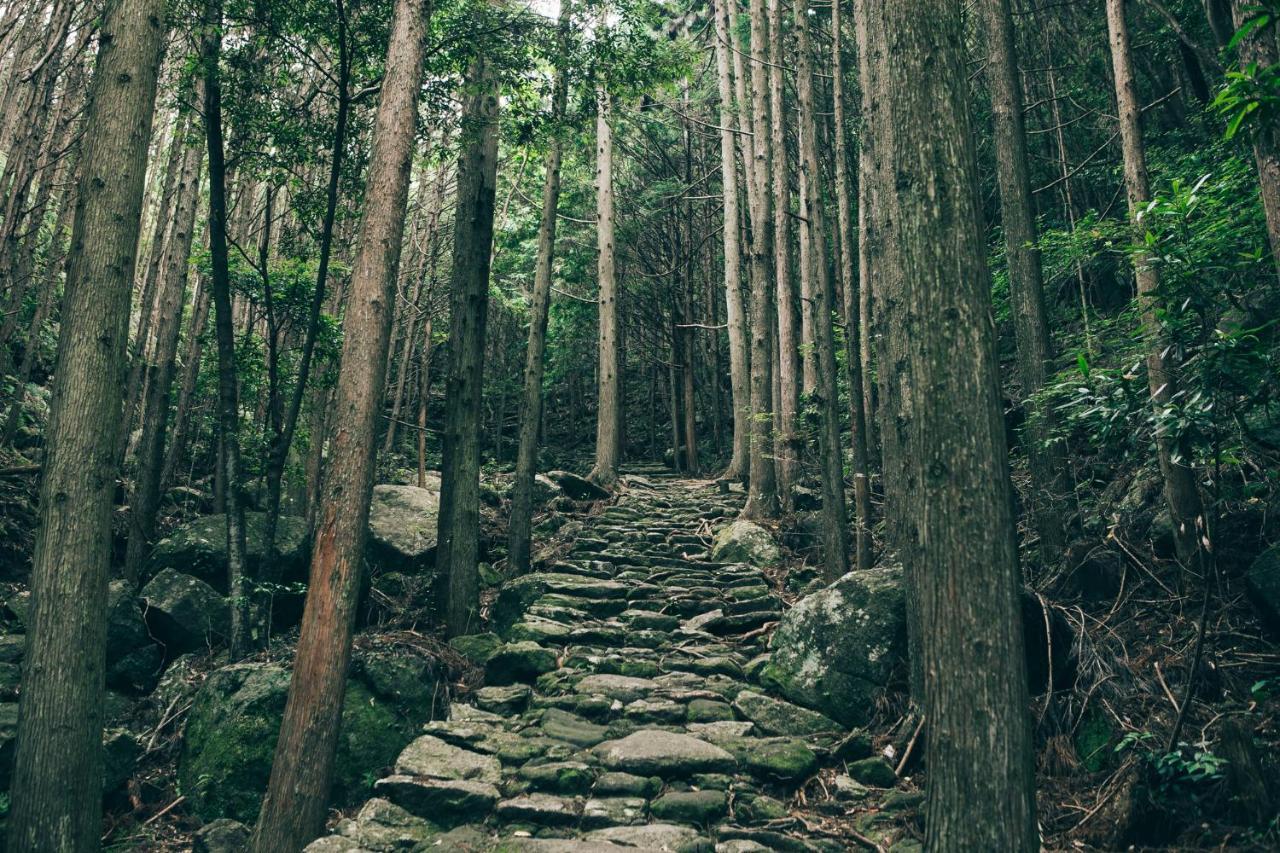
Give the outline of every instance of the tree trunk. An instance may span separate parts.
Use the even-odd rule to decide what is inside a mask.
[[[814,264],[814,346],[818,377],[815,401],[820,410],[821,422],[819,434],[821,476],[823,488],[824,575],[828,581],[836,580],[848,571],[848,548],[843,480],[843,457],[840,440],[835,350],[832,316],[834,303],[831,278],[826,258],[825,213],[820,190],[820,170],[818,158],[810,42],[810,26],[807,0],[794,0],[794,17],[797,37],[796,68],[801,145],[800,170],[809,176],[810,191],[801,214],[809,221],[808,233]]]
[[[859,10],[870,79],[867,94],[874,104],[868,128],[873,138],[875,225],[884,225],[894,267],[884,266],[882,313],[892,374],[881,376],[893,541],[912,583],[918,625],[929,626],[917,636],[923,671],[929,781],[926,808],[926,848],[933,850],[1035,850],[1039,848],[1035,812],[1033,759],[1020,613],[1020,581],[997,373],[995,341],[975,155],[970,124],[961,4],[955,0],[887,0]]]
[[[195,398],[196,385],[203,346],[203,338],[211,303],[210,290],[207,280],[199,280],[187,332],[186,350],[183,360],[183,376],[173,420],[161,478],[161,491],[172,484],[177,465],[184,451],[187,434],[187,425]]]
[[[214,309],[218,364],[218,411],[220,458],[227,531],[228,581],[231,602],[230,653],[233,661],[244,655],[248,638],[248,613],[244,506],[240,493],[239,410],[228,255],[225,154],[222,130],[220,56],[221,52],[222,0],[208,0],[202,46],[205,121],[208,152],[210,283]]]
[[[616,481],[620,449],[618,358],[618,313],[615,268],[613,164],[613,141],[610,123],[611,97],[605,89],[597,91],[596,158],[597,237],[599,294],[598,371],[597,421],[595,462],[588,478],[607,488]]]
[[[783,505],[791,507],[791,487],[795,484],[799,467],[798,459],[802,445],[797,424],[800,401],[800,334],[795,281],[791,252],[790,201],[791,197],[785,134],[787,115],[785,103],[782,0],[768,0],[769,15],[771,143],[773,152],[772,191],[774,206],[773,229],[777,314],[777,382],[779,393],[778,421],[780,429],[775,441],[777,486]]]
[[[772,366],[771,339],[775,324],[774,297],[770,266],[771,257],[770,234],[772,226],[770,186],[771,153],[767,69],[767,25],[765,0],[751,0],[750,31],[753,156],[749,171],[751,190],[751,284],[752,294],[750,336],[751,345],[750,366],[751,429],[750,476],[747,501],[741,513],[743,519],[769,518],[777,514],[778,504],[774,457],[772,398]]]
[[[1059,499],[1066,462],[1061,444],[1046,445],[1053,432],[1053,410],[1037,404],[1035,398],[1043,387],[1051,367],[1052,349],[1044,307],[1042,274],[1028,168],[1022,87],[1018,69],[1009,0],[984,0],[981,9],[990,51],[987,73],[992,105],[997,179],[999,186],[1023,406],[1027,413],[1027,427],[1024,438],[1031,476],[1030,506],[1044,564],[1050,565],[1062,555],[1064,535]]]
[[[530,315],[530,321],[519,423],[519,437],[509,525],[508,561],[517,571],[523,573],[530,570],[531,528],[533,509],[533,487],[538,465],[538,442],[543,403],[542,390],[544,359],[561,178],[562,128],[567,101],[567,80],[568,44],[571,10],[569,0],[562,0],[558,26],[558,62],[552,99],[552,131],[545,160],[545,178]]]
[[[723,254],[733,427],[732,452],[731,460],[723,475],[726,479],[741,480],[748,474],[750,400],[748,356],[742,288],[739,237],[740,205],[734,135],[733,79],[730,54],[729,0],[715,0],[715,36],[718,90],[720,102],[719,111],[723,205]]]
[[[1142,245],[1144,232],[1138,220],[1151,198],[1141,123],[1141,109],[1136,92],[1124,0],[1106,0],[1106,10],[1123,152],[1125,184],[1137,245]],[[1178,557],[1188,565],[1198,550],[1197,520],[1202,516],[1202,507],[1193,471],[1181,453],[1175,461],[1178,439],[1157,428],[1156,441],[1158,461],[1162,475],[1165,497],[1171,514]],[[1157,270],[1148,263],[1144,252],[1134,256],[1138,296],[1148,350],[1146,361],[1152,402],[1157,412],[1169,405],[1176,395],[1176,364],[1171,363],[1159,330],[1157,307],[1159,276]]]
[[[442,475],[436,572],[447,579],[444,625],[449,636],[465,635],[476,628],[479,617],[479,590],[477,568],[479,528],[479,454],[485,341],[496,188],[498,101],[496,78],[483,57],[476,57],[468,73],[466,102],[462,124],[469,136],[462,140],[458,169],[452,277],[452,300],[442,457]]]
[[[143,349],[139,354],[144,365],[143,398],[141,402],[141,436],[138,444],[135,483],[129,514],[129,536],[124,567],[125,579],[136,584],[154,534],[156,513],[159,506],[166,431],[186,285],[204,151],[202,146],[188,144],[185,139],[174,142],[185,148],[173,203],[173,223],[157,279],[157,302],[153,316],[154,344],[150,351]]]
[[[430,388],[430,363],[432,347],[433,316],[427,315],[420,352],[418,381],[417,430],[417,487],[426,489],[426,452],[427,416]]]
[[[832,0],[832,48],[835,176],[837,203],[837,226],[839,238],[839,266],[845,328],[846,377],[849,391],[850,423],[854,493],[856,569],[865,570],[871,568],[870,501],[867,432],[863,393],[857,288],[869,286],[869,282],[859,282],[854,272],[854,227],[852,216],[848,155],[845,140],[844,84],[841,0]]]
[[[291,853],[304,846],[324,829],[350,654],[373,480],[376,420],[381,406],[390,337],[391,308],[402,245],[427,27],[427,4],[419,0],[397,0],[393,15],[380,103],[377,110],[363,215],[352,272],[335,406],[334,446],[315,531],[309,587],[287,701],[269,783],[253,841],[254,853]]]
[[[85,136],[77,186],[77,206],[68,265],[39,506],[40,520],[33,559],[31,621],[26,646],[7,842],[10,851],[91,851],[100,848],[103,763],[102,746],[107,594],[112,506],[116,487],[115,446],[118,437],[120,394],[147,157],[166,22],[165,4],[156,0],[123,0],[108,7],[100,26],[97,68],[90,88],[85,123],[93,132]]]
[[[1258,174],[1260,193],[1266,220],[1269,243],[1275,263],[1280,267],[1280,130],[1272,122],[1259,127],[1253,138],[1253,150]],[[1280,54],[1273,24],[1255,30],[1239,44],[1240,65],[1245,66],[1256,63],[1260,70],[1280,63]],[[1231,0],[1231,9],[1234,26],[1238,29],[1259,10],[1257,0]]]

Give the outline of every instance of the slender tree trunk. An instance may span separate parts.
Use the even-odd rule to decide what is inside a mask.
[[[820,169],[818,160],[808,6],[807,0],[794,0],[794,17],[797,38],[796,67],[799,115],[801,134],[800,169],[809,175],[810,192],[801,214],[809,221],[808,234],[814,263],[814,309],[815,359],[818,371],[817,399],[821,420],[819,435],[821,474],[823,489],[824,568],[826,578],[832,582],[848,571],[847,521],[844,501],[843,462],[840,440],[835,350],[832,316],[834,305],[831,277],[826,259],[825,213],[819,185]]]
[[[1269,242],[1275,263],[1280,267],[1280,130],[1272,122],[1259,127],[1253,138],[1253,147]],[[1239,53],[1242,67],[1255,63],[1260,70],[1280,63],[1280,49],[1277,45],[1275,28],[1273,24],[1255,30],[1240,43]],[[1230,0],[1234,26],[1238,29],[1259,9],[1258,0]]]
[[[222,126],[220,57],[221,53],[222,0],[208,0],[202,46],[205,124],[208,150],[210,282],[214,309],[218,364],[218,414],[221,469],[226,520],[228,564],[228,584],[231,600],[230,654],[234,661],[245,653],[248,636],[248,613],[244,506],[240,493],[239,405],[235,367],[235,346],[228,255],[225,157]]]
[[[1151,198],[1141,123],[1141,109],[1136,92],[1124,0],[1107,0],[1106,7],[1113,70],[1120,121],[1126,191],[1137,244],[1142,245],[1143,230],[1138,220]],[[1184,563],[1191,561],[1198,549],[1197,521],[1203,512],[1194,474],[1185,454],[1177,453],[1178,439],[1157,428],[1156,441],[1158,461],[1163,480],[1165,497],[1172,517],[1177,554]],[[1157,412],[1169,405],[1176,395],[1176,365],[1166,351],[1160,330],[1157,306],[1159,279],[1157,270],[1148,263],[1144,252],[1134,256],[1138,295],[1148,350],[1146,361],[1152,403]]]
[[[154,344],[149,352],[144,349],[139,355],[144,363],[144,394],[141,403],[141,435],[137,450],[137,464],[129,517],[129,536],[124,569],[125,578],[135,584],[154,535],[156,513],[159,507],[166,431],[190,255],[204,151],[202,146],[189,144],[181,140],[184,151],[173,204],[174,219],[158,278],[156,307],[153,320]]]
[[[187,434],[187,425],[195,398],[196,384],[199,374],[199,368],[203,347],[203,338],[211,303],[210,290],[207,280],[199,280],[187,333],[186,349],[183,361],[183,376],[170,433],[161,479],[161,492],[172,483],[177,465],[185,449]]]
[[[426,319],[419,363],[417,418],[417,487],[426,489],[426,451],[427,417],[430,389],[430,365],[432,350],[432,336],[433,318],[429,312]]]
[[[876,225],[884,224],[897,270],[883,281],[883,314],[893,375],[881,377],[885,412],[885,451],[894,544],[912,582],[919,623],[929,627],[918,637],[923,669],[929,779],[926,807],[926,847],[931,850],[1039,850],[1035,812],[1033,759],[1020,613],[1020,587],[980,202],[969,111],[961,3],[954,0],[885,0],[860,8],[872,80],[868,94],[877,103],[869,127],[876,161]]]
[[[732,457],[723,475],[726,479],[741,480],[746,476],[748,469],[749,418],[750,404],[748,353],[742,292],[741,253],[739,242],[740,201],[734,135],[735,112],[733,98],[734,82],[731,67],[729,0],[715,0],[715,50],[717,66],[723,205],[723,259],[730,369],[730,382],[733,422]]]
[[[442,486],[439,517],[437,572],[447,579],[444,626],[451,637],[466,634],[475,630],[479,616],[479,590],[477,570],[479,527],[479,467],[484,348],[496,189],[498,96],[496,77],[483,57],[476,57],[469,70],[463,125],[469,136],[462,141],[458,170],[452,276],[452,300],[442,457]]]
[[[538,439],[543,405],[542,386],[544,370],[544,359],[561,178],[562,128],[567,99],[568,40],[572,5],[566,0],[562,0],[558,28],[558,63],[552,99],[552,121],[554,125],[545,160],[545,179],[530,311],[530,321],[519,423],[519,437],[509,525],[508,561],[521,573],[530,570],[531,530],[533,507],[533,487],[538,465]]]
[[[348,668],[374,472],[375,429],[382,398],[390,338],[391,307],[402,245],[428,18],[427,4],[421,0],[396,0],[380,101],[376,115],[365,205],[352,273],[335,407],[334,451],[325,483],[313,545],[310,583],[287,701],[267,791],[253,840],[254,853],[294,853],[322,831],[328,802]]]
[[[778,511],[777,483],[774,463],[771,338],[775,327],[774,292],[770,266],[771,256],[770,233],[772,226],[770,183],[771,160],[769,98],[767,76],[767,24],[765,0],[751,0],[750,22],[751,38],[751,74],[753,158],[749,171],[751,190],[751,278],[752,296],[750,334],[751,442],[749,496],[740,515],[747,519],[773,517]]]
[[[599,301],[597,429],[596,438],[595,462],[589,478],[606,488],[616,482],[620,448],[618,353],[618,313],[615,268],[613,164],[613,143],[610,122],[611,96],[601,88],[597,93],[596,145],[596,180]]]
[[[871,568],[870,501],[867,431],[863,394],[857,289],[870,283],[856,279],[854,267],[854,225],[852,217],[849,167],[845,133],[844,71],[842,49],[842,0],[832,0],[832,49],[835,175],[837,203],[837,226],[839,238],[839,267],[845,327],[846,377],[849,391],[850,423],[854,495],[856,568],[863,570]]]
[[[1029,417],[1025,442],[1031,476],[1031,508],[1045,565],[1058,560],[1064,546],[1064,530],[1058,505],[1066,461],[1060,444],[1046,445],[1053,431],[1053,410],[1036,404],[1035,396],[1043,387],[1051,365],[1052,349],[1044,306],[1042,274],[1028,171],[1022,85],[1018,70],[1009,0],[984,0],[981,9],[990,51],[987,73],[992,105],[997,171],[1017,348],[1018,369],[1022,387],[1022,401]]]
[[[769,16],[771,143],[773,152],[772,191],[774,204],[773,231],[777,312],[777,382],[779,394],[778,419],[780,430],[775,439],[777,485],[782,504],[791,506],[791,488],[796,482],[799,466],[798,458],[802,444],[797,424],[800,401],[800,362],[799,319],[797,315],[797,297],[791,252],[790,205],[791,196],[785,133],[787,114],[785,104],[782,0],[768,0]]]
[[[7,839],[10,851],[94,851],[100,847],[103,764],[102,737],[106,635],[106,601],[120,393],[147,157],[166,22],[165,3],[154,0],[123,0],[108,7],[100,27],[98,61],[88,99],[86,126],[95,130],[84,139],[71,250],[68,259],[62,318],[39,506],[40,514],[31,576],[32,612],[25,653]]]

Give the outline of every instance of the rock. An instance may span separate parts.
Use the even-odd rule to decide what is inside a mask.
[[[802,600],[784,614],[771,642],[772,657],[760,674],[761,681],[792,701],[816,710],[849,728],[867,723],[877,698],[890,683],[906,658],[906,621],[901,568],[850,572],[832,585]]]
[[[589,799],[584,805],[579,826],[585,829],[592,829],[600,827],[636,825],[645,822],[647,801],[641,797],[606,797]]]
[[[659,823],[652,823],[646,825],[604,828],[589,832],[586,836],[588,840],[613,844],[618,846],[657,851],[677,851],[685,849],[699,840],[699,833],[688,827]]]
[[[230,632],[230,615],[227,599],[202,580],[165,567],[143,587],[140,596],[144,604],[144,616],[152,634],[164,644],[170,656],[207,647],[222,641]]]
[[[494,653],[503,645],[503,641],[497,634],[489,633],[466,635],[452,638],[449,642],[449,646],[473,663],[481,665],[485,664]]]
[[[500,796],[496,787],[489,783],[470,780],[434,780],[397,774],[377,781],[374,786],[375,792],[411,813],[439,826],[455,826],[488,814]]]
[[[18,703],[0,703],[0,791],[8,791],[11,783],[15,753],[18,712]]]
[[[0,635],[0,663],[21,664],[25,653],[26,638],[25,634]]]
[[[227,589],[226,515],[216,514],[201,517],[178,528],[154,547],[144,568],[144,577],[153,577],[168,568],[198,578],[224,593]],[[278,521],[276,540],[282,578],[289,582],[305,581],[310,558],[308,528],[305,519],[281,515]],[[259,512],[246,512],[245,519],[247,571],[254,577],[263,557],[266,515]]]
[[[743,718],[753,722],[759,730],[767,734],[802,736],[835,732],[840,730],[839,725],[826,716],[791,703],[748,690],[739,693],[732,706]]]
[[[485,662],[486,682],[496,685],[507,685],[519,682],[533,682],[538,676],[556,669],[558,664],[555,652],[531,641],[522,641],[503,645]]]
[[[856,781],[864,785],[881,788],[893,788],[897,782],[897,777],[893,769],[886,760],[880,757],[871,757],[849,763],[847,767],[849,775]]]
[[[109,659],[106,674],[106,683],[111,687],[137,695],[145,694],[154,687],[163,668],[164,652],[160,647],[154,644],[148,644],[132,651],[120,658],[113,661]]]
[[[1280,635],[1280,545],[1271,548],[1255,559],[1246,573],[1245,579],[1250,596],[1262,615],[1269,628]]]
[[[649,679],[610,674],[592,674],[577,683],[574,688],[575,692],[588,695],[598,694],[624,702],[630,702],[644,697],[659,687],[657,683]]]
[[[411,716],[433,719],[445,704],[441,684],[443,677],[432,660],[416,654],[385,651],[364,652],[357,658],[354,670],[374,694],[407,710]]]
[[[774,566],[782,560],[781,552],[770,532],[754,522],[738,520],[731,523],[718,533],[712,551],[712,558],[718,562],[729,563],[743,563],[758,567]]]
[[[520,684],[507,686],[491,686],[482,688],[476,691],[474,698],[476,705],[482,709],[505,716],[515,716],[522,712],[528,704],[533,690],[528,685]]]
[[[585,478],[563,470],[548,471],[546,476],[560,487],[566,495],[575,500],[605,500],[611,497],[611,492]]]
[[[178,780],[190,811],[206,821],[227,816],[248,823],[254,822],[269,775],[289,683],[289,671],[277,664],[243,663],[224,667],[211,673],[197,692],[187,719],[178,764]],[[335,764],[333,798],[337,804],[349,804],[368,793],[370,769],[388,766],[413,737],[414,724],[396,713],[388,704],[377,699],[361,682],[348,681]]]
[[[579,804],[571,800],[544,793],[534,793],[501,801],[496,805],[496,814],[502,820],[509,822],[523,823],[541,826],[560,826],[577,823]]]
[[[532,762],[523,766],[519,771],[519,776],[529,782],[531,787],[537,790],[563,794],[584,794],[590,791],[595,780],[595,773],[587,764],[577,761],[554,761],[542,763]]]
[[[535,477],[533,492],[533,496],[536,503],[544,506],[564,495],[564,490],[555,482],[544,474],[539,473]]]
[[[848,801],[858,801],[866,798],[869,792],[866,786],[845,774],[840,774],[834,777],[833,784],[837,799]]]
[[[721,745],[736,755],[745,770],[763,781],[790,784],[802,782],[814,773],[818,767],[817,756],[806,744],[795,738],[780,737],[767,739],[747,738],[737,741],[722,741]]]
[[[235,820],[220,818],[205,825],[193,834],[193,853],[238,853],[248,849],[251,837],[251,831],[249,827]]]
[[[608,736],[606,727],[593,724],[573,713],[557,708],[549,708],[543,714],[539,725],[548,737],[566,742],[583,748],[595,746],[605,740]]]
[[[370,508],[366,554],[375,573],[396,571],[413,574],[429,570],[433,565],[436,546],[440,495],[439,491],[415,486],[379,484],[374,487]]]
[[[760,795],[744,797],[736,802],[736,815],[739,820],[754,823],[764,823],[786,817],[788,813],[786,805],[780,801],[771,797]]]
[[[106,654],[108,666],[142,647],[152,644],[142,612],[131,586],[125,580],[114,580],[109,583],[107,601],[107,625]]]
[[[668,779],[684,778],[698,772],[727,772],[735,769],[736,761],[732,754],[719,747],[688,735],[652,729],[638,731],[619,740],[605,741],[592,750],[606,768],[645,776],[656,775]]]
[[[607,772],[600,775],[595,781],[594,790],[596,794],[610,794],[646,798],[651,797],[662,788],[662,780],[658,777],[645,777],[619,772]]]
[[[471,780],[496,784],[501,781],[501,763],[493,756],[483,755],[460,748],[431,735],[422,735],[407,746],[395,761],[395,773],[417,777],[441,780]]]
[[[141,747],[133,734],[124,729],[110,729],[103,732],[103,792],[109,793],[122,787],[133,774],[138,760],[141,754]]]
[[[724,791],[688,791],[668,793],[653,801],[650,807],[652,815],[659,820],[704,825],[714,822],[724,817],[728,810],[728,798]]]
[[[430,823],[385,799],[376,797],[366,802],[354,820],[342,822],[339,830],[343,837],[350,839],[366,850],[379,851],[409,850],[430,842],[439,834]]]

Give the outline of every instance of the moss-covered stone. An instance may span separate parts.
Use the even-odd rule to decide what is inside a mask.
[[[667,793],[652,802],[650,808],[653,817],[659,820],[700,825],[705,825],[721,819],[728,813],[728,798],[724,791],[688,791]]]
[[[144,569],[144,576],[150,577],[167,568],[199,578],[225,593],[227,588],[226,515],[215,514],[201,517],[178,528],[155,546]],[[281,516],[278,521],[276,540],[282,578],[289,581],[304,581],[309,560],[308,527],[304,518]],[[263,556],[266,520],[265,512],[245,512],[247,570],[256,572]]]
[[[178,781],[192,811],[206,821],[226,816],[249,824],[255,821],[269,773],[289,685],[289,672],[276,664],[235,664],[212,672],[196,696],[188,719],[179,762]],[[415,722],[398,714],[388,703],[379,700],[361,683],[352,680],[347,686],[335,768],[333,801],[348,806],[369,793],[374,769],[390,765],[402,748],[414,738]]]
[[[1115,751],[1111,748],[1115,735],[1115,730],[1107,716],[1100,711],[1090,710],[1079,723],[1074,736],[1074,745],[1078,756],[1083,766],[1090,772],[1098,772],[1109,767]]]
[[[782,558],[781,551],[769,531],[754,522],[738,520],[728,525],[718,533],[712,551],[713,560],[728,563],[743,563],[758,567],[778,565]]]

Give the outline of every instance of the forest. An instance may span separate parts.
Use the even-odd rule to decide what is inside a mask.
[[[1274,850],[1280,847],[1280,1],[1247,0],[0,0],[0,836],[6,850],[381,853],[392,851],[801,851]]]

